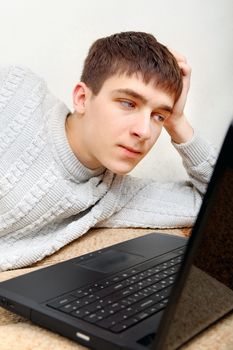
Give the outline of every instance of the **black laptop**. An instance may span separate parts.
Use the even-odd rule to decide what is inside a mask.
[[[227,133],[190,239],[164,234],[154,233],[100,250],[0,283],[0,305],[5,308],[23,316],[35,323],[76,341],[89,348],[105,350],[118,349],[177,349],[201,331],[229,313],[233,310],[233,124],[231,124]]]

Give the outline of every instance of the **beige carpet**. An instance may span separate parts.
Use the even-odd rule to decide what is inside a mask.
[[[76,350],[87,349],[72,341],[52,332],[39,327],[21,317],[0,308],[0,350],[10,350],[14,349],[19,350]],[[82,237],[63,248],[54,254],[27,268],[16,270],[8,271],[0,273],[0,281],[8,279],[44,266],[52,264],[90,252],[128,239],[144,235],[155,230],[143,229],[92,229]],[[197,337],[183,348],[187,350],[206,350],[208,349],[215,350],[219,349],[224,350],[233,350],[233,315],[231,315]],[[190,229],[177,230],[163,230],[164,233],[169,233],[188,236]]]

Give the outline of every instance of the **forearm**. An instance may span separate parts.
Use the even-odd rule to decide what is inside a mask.
[[[177,61],[178,64],[181,70],[182,76],[182,80],[183,86],[182,91],[178,99],[174,104],[171,116],[165,121],[164,126],[167,131],[171,137],[172,141],[178,144],[186,143],[192,139],[194,133],[193,129],[188,121],[185,116],[184,111],[185,106],[190,85],[191,71],[191,67],[189,66],[185,57],[175,52],[172,52]]]
[[[204,194],[215,164],[217,157],[217,152],[215,148],[198,135],[194,135],[192,139],[186,143],[178,144],[173,141],[173,145],[179,153],[182,158],[183,164],[189,176],[192,183],[195,187],[200,193]]]
[[[188,183],[161,183],[151,180],[146,186],[136,193],[132,199],[119,211],[106,220],[97,224],[97,227],[132,227],[159,228],[186,227],[192,225],[198,212],[201,202],[201,196],[199,192],[194,190]]]

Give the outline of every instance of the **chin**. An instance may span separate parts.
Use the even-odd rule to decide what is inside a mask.
[[[127,171],[113,171],[113,173],[117,174],[115,175],[119,175],[123,176],[128,174],[131,170]]]

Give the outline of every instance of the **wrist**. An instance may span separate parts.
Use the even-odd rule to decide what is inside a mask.
[[[188,121],[185,117],[183,117],[178,120],[171,123],[170,122],[168,126],[164,126],[171,137],[172,141],[178,144],[189,142],[193,137],[194,133],[194,131],[192,127]]]

